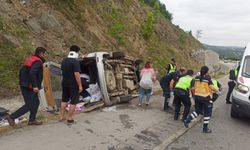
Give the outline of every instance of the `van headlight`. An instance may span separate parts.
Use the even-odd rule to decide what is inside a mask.
[[[249,88],[248,87],[238,83],[236,87],[236,89],[237,91],[242,93],[245,94],[249,91]]]

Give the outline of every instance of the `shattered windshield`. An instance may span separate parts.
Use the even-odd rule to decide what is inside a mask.
[[[250,78],[250,56],[247,56],[244,62],[242,74],[245,78],[246,77]]]

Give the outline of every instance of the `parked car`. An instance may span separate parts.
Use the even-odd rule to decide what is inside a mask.
[[[237,82],[235,87],[233,91],[232,97],[231,116],[232,117],[236,118],[241,117],[250,117],[250,43],[249,43],[246,48],[241,61],[240,66],[241,66],[238,73]]]
[[[106,106],[110,106],[110,105],[118,103],[127,102],[131,100],[134,96],[138,95],[139,83],[139,66],[142,60],[131,57],[127,55],[123,52],[93,52],[95,53],[90,53],[83,56],[83,58],[80,58],[79,61],[81,69],[81,74],[87,75],[89,78],[88,84],[98,84],[102,94],[102,98]],[[50,62],[48,62],[46,66],[50,69],[51,74],[55,75],[60,76],[60,65]],[[41,97],[45,99],[47,90],[44,92],[40,92]],[[60,85],[58,83],[53,83],[52,87],[56,84],[59,85],[55,88],[46,88],[49,89],[54,89],[58,90]],[[61,94],[57,94],[60,98]],[[49,99],[54,99],[52,98],[46,98]],[[47,94],[48,96],[52,94]]]

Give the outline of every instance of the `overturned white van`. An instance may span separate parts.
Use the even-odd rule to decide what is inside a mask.
[[[128,56],[123,52],[96,52],[94,53],[90,53],[83,56],[83,58],[79,59],[80,66],[81,68],[81,72],[89,77],[89,82],[92,84],[98,84],[102,94],[102,99],[105,105],[107,106],[118,103],[127,102],[131,100],[135,96],[138,94],[139,84],[139,65],[142,61],[141,59],[137,59],[133,57]],[[42,104],[46,107],[55,107],[52,105],[56,105],[55,99],[61,99],[60,86],[60,79],[55,82],[51,81],[51,77],[47,78],[45,76],[44,81],[44,89],[40,93],[41,98],[44,99]],[[61,65],[49,62],[45,66],[45,73],[49,71],[50,76],[55,75],[60,77],[61,73],[60,66]],[[57,83],[57,88],[52,88],[54,87]],[[60,91],[58,92],[54,91]]]

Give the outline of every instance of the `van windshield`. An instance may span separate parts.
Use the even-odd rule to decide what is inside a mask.
[[[242,74],[245,78],[246,77],[250,78],[250,56],[247,56],[245,59],[243,67],[242,71],[243,69]]]

